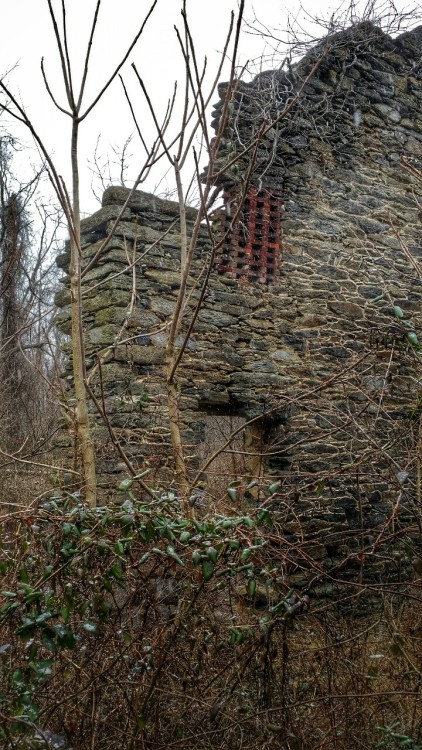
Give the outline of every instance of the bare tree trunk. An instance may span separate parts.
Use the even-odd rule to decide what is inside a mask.
[[[175,467],[176,475],[179,491],[185,502],[187,501],[187,496],[189,485],[184,454],[184,449],[181,435],[180,426],[179,392],[174,379],[167,384],[167,397],[170,431]],[[170,353],[168,365],[168,370],[172,369],[174,358]],[[185,510],[189,509],[187,504]]]
[[[2,394],[3,406],[7,410],[3,417],[2,433],[8,443],[8,448],[14,450],[19,440],[19,416],[13,406],[16,402],[15,396],[18,385],[22,363],[19,349],[16,345],[16,339],[20,325],[20,318],[18,300],[19,269],[22,250],[22,213],[17,194],[12,194],[2,208],[1,224],[2,228],[1,245],[1,271],[0,286],[1,320],[0,327],[1,333],[2,355],[1,371],[2,381]]]
[[[78,161],[78,120],[75,116],[73,120],[71,148],[73,215],[73,226],[70,235],[70,260],[71,320],[72,359],[76,407],[76,415],[77,435],[80,447],[83,469],[83,477],[85,484],[85,497],[87,504],[94,508],[96,504],[96,476],[95,457],[89,424],[89,416],[85,383],[85,365],[81,295],[81,259],[80,226],[79,184]]]
[[[174,163],[178,195],[181,244],[181,287],[175,313],[175,317],[170,328],[167,344],[166,355],[167,398],[171,441],[175,464],[176,476],[180,492],[186,504],[185,510],[194,513],[187,502],[187,496],[189,485],[180,426],[180,396],[175,371],[176,354],[175,349],[175,342],[180,327],[183,310],[184,290],[186,285],[188,240],[186,218],[186,209],[178,160],[175,158]]]

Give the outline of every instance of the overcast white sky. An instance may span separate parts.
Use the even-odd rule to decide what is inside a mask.
[[[40,68],[40,59],[44,55],[46,70],[54,93],[60,103],[65,105],[64,93],[60,81],[60,67],[55,47],[47,0],[1,0],[2,39],[0,49],[0,76],[15,66],[7,78],[9,86],[20,98],[49,151],[53,156],[59,172],[67,179],[69,172],[69,119],[56,111],[44,88]],[[145,102],[129,65],[134,61],[159,112],[163,113],[176,79],[183,79],[183,67],[174,29],[175,24],[181,28],[180,8],[182,0],[158,0],[157,6],[137,46],[123,69],[123,77],[130,90],[140,126],[147,142],[151,142],[154,131]],[[120,60],[150,6],[149,0],[103,0],[93,49],[91,73],[85,101],[87,105]],[[103,160],[113,144],[120,148],[134,128],[120,82],[116,81],[81,127],[81,166],[83,210],[89,213],[99,207],[91,191],[91,175],[86,162],[93,156],[97,139],[100,135],[100,153]],[[237,0],[188,0],[188,11],[199,60],[208,55],[210,73],[215,71],[228,27],[231,9],[237,10]],[[247,0],[245,17],[252,22],[256,15],[265,26],[278,30],[286,28],[289,14],[300,26],[309,28],[310,16],[317,15],[328,18],[340,2],[321,0],[318,4],[305,0],[301,9],[297,0],[287,0],[286,4],[273,0]],[[71,58],[74,64],[74,78],[78,81],[96,0],[67,0],[67,13]],[[259,57],[265,46],[264,39],[244,32],[242,38],[240,63]],[[134,137],[129,153],[133,154],[128,180],[137,173],[141,155],[138,136]],[[167,182],[158,184],[165,169],[161,166],[149,179],[142,189],[164,191]],[[15,128],[2,115],[0,125],[10,129]],[[409,3],[399,0],[398,10],[409,9]],[[60,13],[60,0],[53,0],[54,8]],[[26,154],[23,164],[29,162]]]

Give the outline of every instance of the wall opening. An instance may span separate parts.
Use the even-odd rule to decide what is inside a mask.
[[[246,420],[241,416],[214,414],[202,415],[203,429],[203,443],[199,447],[199,456],[202,462],[215,453],[221,451],[206,469],[206,486],[209,497],[212,501],[225,504],[228,499],[227,490],[234,482],[245,480],[246,468],[244,450],[244,431],[240,430],[227,447],[223,448],[233,432],[242,427]]]
[[[264,422],[260,419],[250,424],[246,418],[238,415],[216,413],[200,415],[203,441],[198,447],[198,453],[201,463],[216,453],[218,454],[208,466],[204,475],[204,485],[209,502],[222,512],[227,512],[235,506],[241,511],[246,492],[249,499],[257,498],[264,473],[265,463]],[[236,487],[236,500],[231,499],[227,489]],[[233,439],[228,443],[234,432]]]
[[[217,261],[217,274],[239,279],[244,279],[252,283],[274,284],[278,276],[281,247],[281,217],[283,206],[281,195],[264,190],[257,190],[254,186],[250,186],[244,199],[242,207],[236,220],[232,221],[237,214],[238,197],[234,191],[226,190],[224,194],[224,208],[221,225],[221,231],[226,236]]]

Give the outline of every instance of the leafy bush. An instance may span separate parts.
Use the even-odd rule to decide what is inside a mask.
[[[270,511],[259,507],[248,515],[207,517],[199,521],[181,516],[177,499],[171,494],[148,503],[135,499],[129,486],[121,486],[125,502],[92,510],[78,503],[78,498],[52,499],[37,510],[10,517],[4,528],[1,565],[0,654],[2,677],[0,692],[0,739],[4,750],[61,747],[76,750],[149,747],[212,748],[244,747],[351,748],[355,737],[375,747],[380,735],[375,726],[393,724],[399,709],[410,730],[415,724],[419,673],[408,666],[406,680],[401,680],[403,658],[413,663],[412,646],[395,630],[391,638],[378,613],[372,623],[351,624],[328,604],[317,602],[311,610],[307,596],[289,589],[284,576],[284,548]],[[371,660],[380,640],[389,650],[382,660]],[[311,738],[306,727],[313,725]]]

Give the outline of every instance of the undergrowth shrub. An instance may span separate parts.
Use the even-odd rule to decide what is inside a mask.
[[[72,497],[52,499],[37,509],[10,517],[3,529],[0,569],[1,596],[0,617],[0,746],[6,750],[45,750],[52,747],[107,750],[145,748],[287,748],[296,749],[407,748],[419,750],[422,743],[420,697],[422,632],[418,581],[395,588],[366,619],[342,614],[340,604],[290,589],[283,574],[286,553],[274,515],[264,507],[254,509],[248,515],[210,516],[197,520],[182,517],[176,498],[170,494],[148,503],[137,499],[123,482],[124,502],[91,510]]]

